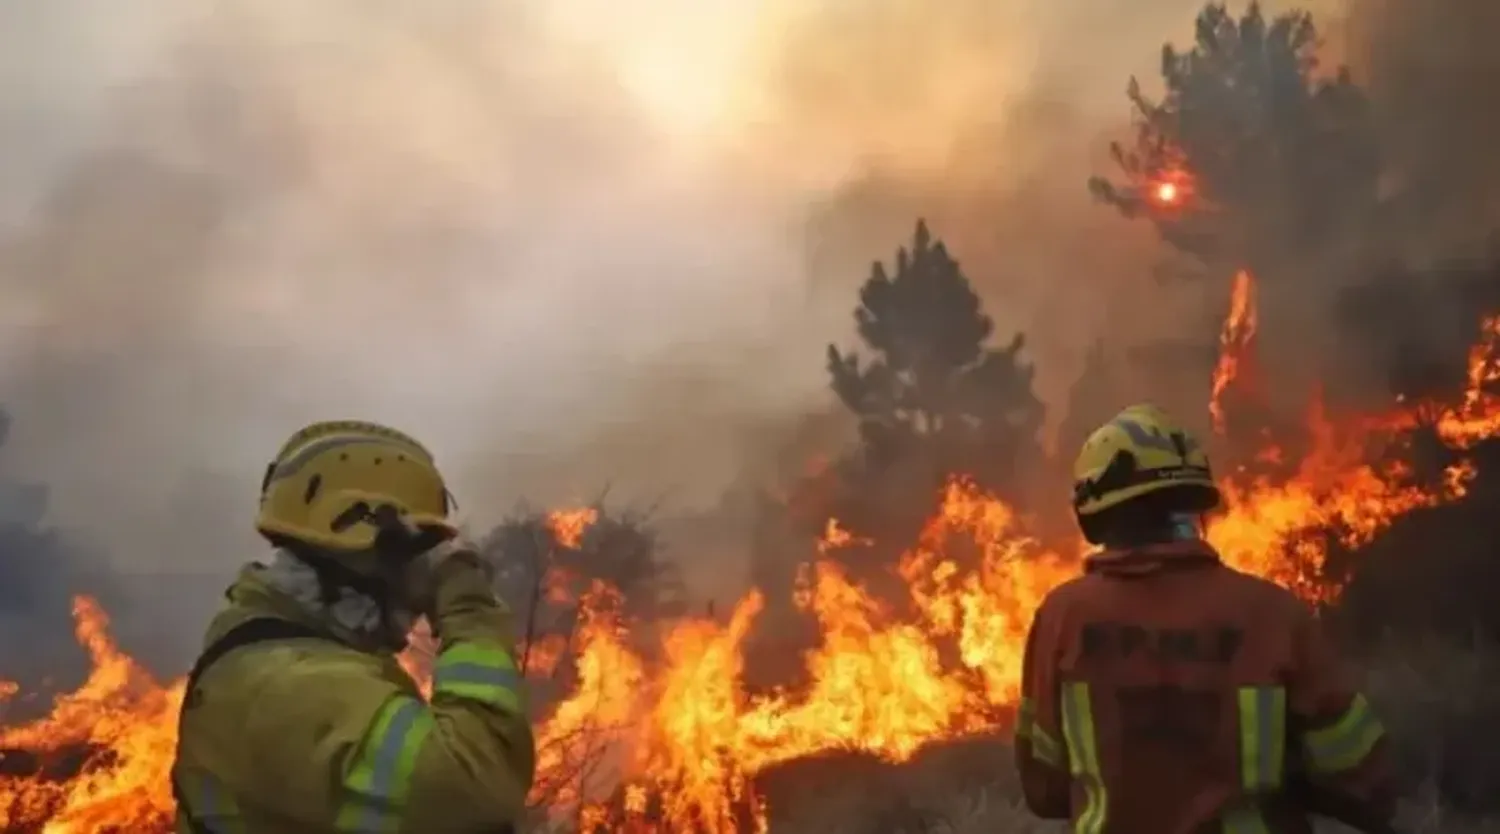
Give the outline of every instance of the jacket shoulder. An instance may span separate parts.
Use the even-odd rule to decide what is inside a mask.
[[[1068,579],[1057,585],[1044,595],[1035,613],[1036,618],[1055,617],[1084,600],[1095,592],[1094,584],[1100,579],[1096,576],[1085,573]]]
[[[1239,570],[1227,565],[1221,565],[1218,570],[1222,582],[1230,591],[1248,602],[1253,603],[1265,613],[1291,619],[1300,619],[1311,615],[1308,604],[1289,589],[1269,579]]]
[[[228,654],[203,676],[200,686],[209,701],[214,693],[243,693],[244,699],[252,699],[264,709],[281,703],[336,706],[367,699],[366,693],[378,693],[380,700],[414,685],[393,675],[393,671],[404,677],[393,659],[359,651],[334,641],[316,638],[297,638],[241,648]]]
[[[190,694],[184,713],[183,734],[198,745],[233,744],[253,753],[262,741],[267,744],[314,747],[326,744],[352,744],[361,739],[381,707],[394,695],[417,695],[415,685],[396,666],[395,661],[357,651],[336,642],[307,638],[243,647],[226,655],[202,676],[195,693]]]

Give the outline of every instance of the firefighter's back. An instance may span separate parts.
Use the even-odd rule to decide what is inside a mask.
[[[1286,676],[1296,664],[1298,600],[1276,585],[1225,567],[1205,544],[1185,544],[1096,557],[1088,574],[1061,590],[1052,601],[1059,626],[1063,717],[1075,730],[1066,734],[1074,761],[1092,762],[1108,808],[1100,831],[1148,834],[1189,834],[1196,831],[1303,832],[1310,830],[1303,816],[1271,799],[1281,787],[1287,734]],[[1091,722],[1093,751],[1082,728]],[[1069,722],[1070,714],[1092,718]]]
[[[1341,818],[1357,817],[1365,830],[1380,831],[1393,814],[1393,792],[1378,719],[1351,683],[1306,604],[1271,582],[1230,570],[1203,537],[1204,518],[1222,499],[1203,445],[1155,405],[1128,406],[1089,436],[1075,461],[1073,506],[1082,534],[1100,551],[1086,560],[1085,574],[1048,595],[1030,628],[1024,658],[1015,756],[1027,807],[1044,818],[1072,818],[1079,834],[1302,834],[1311,831],[1303,810],[1338,806]]]

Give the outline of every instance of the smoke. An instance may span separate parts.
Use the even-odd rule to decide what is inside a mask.
[[[256,477],[267,453],[304,420],[353,416],[389,421],[430,440],[455,475],[464,505],[484,508],[520,495],[595,490],[600,479],[645,474],[636,456],[569,468],[618,425],[669,461],[729,444],[738,422],[799,407],[818,392],[818,367],[794,356],[802,275],[786,190],[772,191],[684,142],[624,80],[604,21],[571,20],[541,4],[466,4],[461,11],[405,4],[256,2],[197,7],[189,3],[138,6],[118,33],[82,1],[0,11],[15,48],[4,49],[9,128],[0,137],[6,173],[0,267],[6,298],[0,380],[17,416],[15,466],[54,483],[58,518],[103,540],[114,561],[128,570],[223,569],[245,558]],[[699,404],[695,388],[732,378],[743,409]],[[667,466],[670,479],[701,474]]]
[[[763,464],[808,415],[827,411],[822,345],[848,337],[854,286],[926,216],[980,287],[1001,337],[1025,330],[1055,423],[1090,344],[1103,333],[1127,343],[1213,326],[1221,307],[1211,292],[1144,289],[1163,252],[1148,230],[1092,203],[1083,186],[1128,118],[1123,90],[1131,74],[1152,85],[1161,43],[1188,39],[1199,0],[921,3],[911,0],[697,3],[690,0],[481,2],[456,6],[361,0],[231,0],[206,8],[180,0],[126,6],[102,17],[86,0],[0,6],[0,160],[0,395],[17,416],[5,466],[53,485],[54,517],[95,541],[120,572],[226,574],[257,547],[248,522],[264,457],[304,421],[355,416],[393,423],[429,441],[453,477],[463,511],[483,525],[524,495],[539,503],[591,499],[606,482],[615,494],[713,507],[728,483]],[[1390,99],[1390,119],[1437,98],[1427,87]],[[1434,149],[1443,132],[1414,130],[1405,147]],[[1393,32],[1351,20],[1352,32]]]
[[[1500,226],[1500,162],[1493,151],[1500,139],[1500,56],[1494,52],[1491,36],[1500,29],[1500,6],[1480,0],[1435,0],[1423,3],[1375,0],[1350,4],[1346,26],[1351,61],[1371,91],[1390,164],[1391,190],[1407,194],[1409,210],[1400,219],[1411,242],[1411,256],[1430,260],[1473,251]]]
[[[1346,4],[1321,27],[1330,34],[1329,59],[1348,63],[1369,96],[1382,163],[1381,210],[1361,238],[1382,260],[1360,263],[1341,284],[1321,279],[1339,290],[1333,322],[1321,308],[1302,318],[1335,345],[1329,352],[1339,355],[1337,381],[1347,392],[1434,394],[1454,388],[1481,314],[1494,312],[1500,302],[1500,283],[1495,279],[1500,227],[1500,169],[1491,150],[1500,139],[1499,61],[1485,38],[1500,25],[1500,7],[1472,0],[1436,0],[1426,3],[1379,0]],[[1305,294],[1293,303],[1308,304]]]
[[[796,17],[773,66],[783,127],[803,154],[814,148],[848,172],[846,181],[815,219],[828,251],[818,251],[820,273],[840,277],[830,292],[848,295],[873,256],[887,256],[908,235],[914,214],[926,216],[980,286],[1000,334],[1025,330],[1038,365],[1043,396],[1058,411],[1082,356],[1119,293],[1142,283],[1155,256],[1152,236],[1093,204],[1080,183],[1102,160],[1110,132],[1124,121],[1124,87],[1131,74],[1149,75],[1159,43],[1189,26],[1197,4],[1175,0],[1142,5],[1098,0],[1065,4],[944,3],[941,7],[905,0],[864,4],[823,4]]]
[[[705,501],[757,451],[764,423],[823,407],[821,343],[844,332],[852,287],[870,258],[889,254],[919,210],[951,218],[955,238],[1020,237],[1061,210],[1022,206],[1033,192],[1079,193],[1076,164],[1047,175],[1058,154],[1035,136],[1079,132],[1069,106],[1058,105],[1050,127],[1017,126],[1050,108],[1025,101],[1052,44],[1071,34],[1075,15],[970,3],[931,15],[912,2],[880,4],[851,18],[847,4],[749,3],[736,13],[668,0],[623,12],[601,2],[465,4],[460,10],[391,2],[231,2],[206,10],[185,2],[135,6],[107,26],[84,0],[0,9],[6,43],[0,258],[3,393],[18,418],[11,467],[53,483],[57,518],[91,533],[125,570],[227,569],[253,545],[246,513],[265,454],[304,420],[354,415],[389,421],[431,440],[456,476],[462,502],[482,515],[523,494],[545,501],[590,494],[603,481]],[[1051,261],[1017,257],[975,278],[1041,288]],[[861,185],[886,178],[900,186],[885,228],[864,224]],[[1091,95],[1117,91],[1127,68],[1075,44],[1069,54],[1090,62]],[[1045,297],[1025,290],[1004,302],[1006,326],[1030,326]],[[992,205],[1002,214],[991,231],[957,218]],[[831,244],[820,232],[836,221],[859,231]]]

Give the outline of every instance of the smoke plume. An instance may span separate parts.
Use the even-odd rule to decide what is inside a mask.
[[[1133,54],[1149,54],[1158,21],[1140,22],[1141,47],[1116,46],[1101,60],[1082,43],[1068,50],[1081,95],[1063,85],[1027,100],[1053,45],[1073,34],[1074,13],[998,12],[979,2],[925,14],[917,3],[883,3],[852,19],[845,4],[754,3],[733,14],[662,0],[626,15],[601,2],[468,4],[458,11],[398,3],[229,2],[207,11],[183,2],[137,6],[107,26],[83,0],[5,10],[3,153],[4,395],[17,414],[15,467],[53,482],[59,519],[89,529],[126,569],[225,568],[251,544],[244,513],[266,453],[304,420],[355,414],[393,422],[431,440],[458,476],[460,498],[477,512],[523,494],[550,501],[610,479],[643,489],[709,496],[752,455],[759,424],[822,405],[821,343],[844,332],[852,287],[871,258],[888,255],[918,211],[952,218],[953,234],[1004,249],[1042,224],[1061,242],[1083,232],[1029,195],[1054,192],[1061,206],[1080,205],[1077,166],[1064,167],[1045,136],[1089,133],[1069,102],[1117,92]],[[1050,294],[1049,256],[1017,252],[975,279],[1019,288],[999,301],[1004,327],[1027,327]],[[889,223],[869,225],[865,184],[885,181]],[[971,207],[993,207],[993,228],[957,219]],[[1188,4],[1175,1],[1160,20],[1179,19]]]
[[[1102,331],[1128,340],[1212,326],[1221,306],[1212,292],[1175,290],[1139,303],[1161,251],[1149,231],[1091,203],[1082,183],[1127,118],[1123,87],[1133,73],[1151,85],[1161,43],[1187,39],[1198,0],[1078,0],[1066,3],[779,0],[713,5],[682,0],[420,3],[268,0],[127,4],[103,16],[86,0],[0,6],[0,293],[0,394],[17,419],[5,466],[51,484],[56,521],[89,537],[124,574],[198,573],[221,579],[257,549],[248,521],[265,455],[306,420],[359,416],[393,423],[431,442],[453,477],[462,508],[482,525],[523,495],[538,502],[589,499],[606,481],[625,494],[707,507],[811,414],[828,410],[821,347],[848,337],[852,292],[872,259],[887,257],[925,215],[979,284],[1002,337],[1024,329],[1055,423],[1087,349]],[[1454,56],[1450,80],[1391,81],[1388,111],[1414,166],[1454,163],[1433,149],[1495,108],[1442,106],[1434,89],[1475,79],[1473,66]],[[1372,79],[1411,78],[1403,68],[1442,40],[1448,18],[1391,0],[1351,21]],[[1420,41],[1402,40],[1402,15],[1427,15]]]

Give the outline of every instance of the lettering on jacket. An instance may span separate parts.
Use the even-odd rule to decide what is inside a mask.
[[[1245,631],[1230,624],[1201,628],[1167,628],[1128,623],[1099,621],[1084,623],[1079,636],[1083,663],[1147,663],[1160,669],[1185,666],[1208,667],[1214,672],[1227,672],[1245,643]],[[1117,685],[1114,689],[1122,739],[1186,752],[1206,750],[1214,744],[1214,733],[1223,724],[1226,705],[1222,688],[1195,688],[1161,680],[1157,681],[1147,685]]]
[[[1086,662],[1108,660],[1128,661],[1139,658],[1168,663],[1208,664],[1226,666],[1233,662],[1244,643],[1245,635],[1242,629],[1228,625],[1202,629],[1150,628],[1136,624],[1105,622],[1090,622],[1083,625],[1080,637],[1082,659]]]

